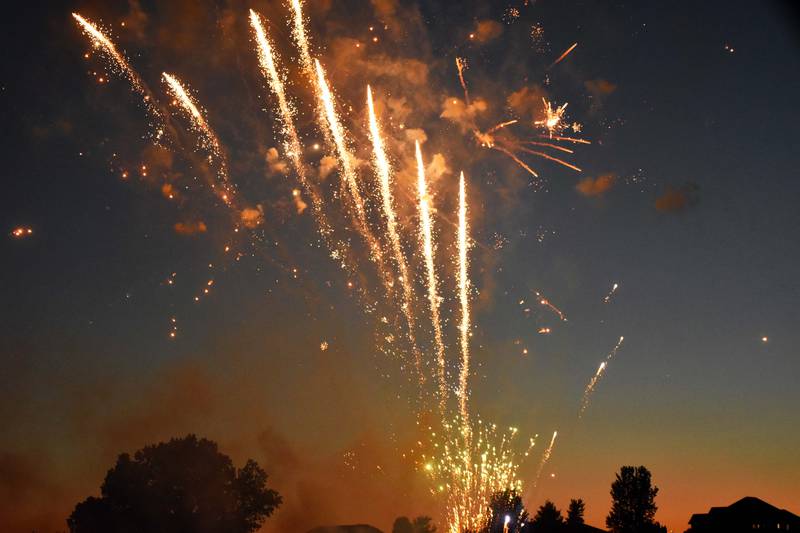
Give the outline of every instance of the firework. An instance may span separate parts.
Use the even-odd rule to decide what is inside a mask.
[[[341,174],[355,209],[355,221],[358,230],[365,240],[370,250],[370,257],[376,264],[385,287],[390,290],[392,284],[390,280],[391,277],[384,267],[381,249],[377,241],[369,227],[363,198],[359,189],[354,164],[354,157],[351,153],[347,142],[344,129],[336,112],[334,99],[325,77],[325,73],[318,60],[314,60],[318,83],[318,95],[325,114],[325,122],[336,149],[341,170]]]
[[[620,348],[625,338],[621,336],[615,346],[601,363],[596,372],[587,385],[582,398],[581,406],[579,410],[578,417],[580,418],[588,407],[592,395],[598,383],[604,374],[608,364]]]
[[[611,299],[617,290],[619,286],[617,283],[614,283],[611,289],[608,294],[604,297],[603,302],[605,303],[609,303]]]
[[[554,135],[559,134],[566,128],[563,122],[565,113],[568,103],[564,103],[563,105],[554,107],[551,102],[543,98],[542,100],[544,105],[544,118],[534,122],[535,125],[543,127],[548,133],[548,137],[552,139]]]
[[[435,249],[433,241],[433,232],[430,211],[430,200],[426,182],[425,169],[422,157],[419,141],[415,141],[415,150],[417,166],[419,208],[420,218],[420,235],[427,274],[428,297],[434,332],[436,352],[437,374],[439,389],[439,397],[443,412],[447,396],[447,388],[445,372],[445,349],[442,334],[439,312],[440,305],[438,292],[434,258]]]
[[[565,59],[578,45],[578,43],[577,42],[572,45],[559,56],[548,68],[549,69],[556,65]]]
[[[415,330],[415,321],[412,307],[413,293],[407,264],[398,233],[393,196],[391,190],[391,166],[386,155],[384,145],[374,107],[371,88],[367,85],[367,100],[369,116],[369,125],[373,149],[373,162],[379,178],[383,212],[394,257],[399,272],[403,295],[402,310],[407,322],[418,378],[423,379],[421,364],[421,355],[416,345]]]
[[[535,478],[534,486],[538,485],[539,480],[543,470],[550,458],[552,453],[557,435],[557,431],[554,431],[550,442],[543,454],[541,460],[539,464]]]
[[[113,42],[92,23],[79,14],[73,12],[72,15],[85,35],[91,39],[94,47],[102,52],[112,64],[112,70],[129,82],[134,92],[140,96],[145,107],[159,125],[156,131],[156,139],[160,138],[163,133],[161,114],[155,105],[150,90],[131,66],[123,53],[117,50]]]
[[[293,14],[292,36],[300,53],[301,64],[303,69],[313,82],[314,78],[314,65],[311,57],[309,41],[306,34],[306,27],[302,10],[302,0],[288,0]]]
[[[535,444],[535,439],[530,439],[527,447],[522,451],[516,446],[517,428],[510,428],[501,432],[496,425],[477,420],[468,432],[458,423],[444,423],[442,436],[431,431],[431,440],[435,442],[436,452],[429,457],[422,453],[423,468],[430,475],[436,486],[436,492],[444,494],[447,520],[449,533],[461,533],[465,531],[477,531],[484,526],[489,516],[488,504],[493,494],[508,489],[521,491],[523,484],[518,475],[520,463],[528,455]]]
[[[306,193],[311,199],[313,212],[320,231],[329,247],[340,258],[348,257],[343,244],[333,242],[332,237],[333,231],[322,208],[322,200],[308,179],[305,166],[302,159],[303,149],[295,125],[295,110],[286,95],[282,77],[279,73],[277,62],[278,57],[266,33],[260,17],[254,10],[250,10],[250,22],[255,36],[258,52],[259,65],[264,76],[277,101],[279,112],[278,120],[281,122],[286,151],[299,180]]]
[[[460,175],[459,187],[458,244],[459,255],[458,262],[458,278],[461,312],[460,336],[461,352],[461,363],[458,394],[460,414],[466,428],[468,423],[468,384],[470,363],[469,344],[470,317],[469,302],[468,253],[469,245],[466,194],[465,180],[463,170]]]
[[[561,159],[550,155],[540,150],[534,150],[526,146],[539,146],[556,150],[570,154],[574,154],[574,151],[551,142],[529,141],[519,141],[511,137],[501,137],[495,134],[501,130],[517,123],[516,119],[499,123],[484,132],[476,129],[472,131],[477,142],[483,147],[498,151],[506,155],[534,177],[539,177],[538,173],[522,160],[519,154],[530,154],[560,164],[580,173],[580,168]],[[561,116],[557,117],[535,122],[535,125],[552,125],[554,131],[560,131],[565,128],[561,123]],[[557,140],[565,140],[589,144],[589,142],[582,139],[560,138],[553,138]],[[562,116],[567,104],[554,111],[550,107],[548,112],[557,114],[559,110]],[[545,101],[546,106],[550,104]]]
[[[191,121],[193,131],[198,135],[200,145],[208,154],[208,163],[217,163],[218,175],[222,182],[222,190],[217,192],[218,196],[228,205],[232,204],[233,196],[233,189],[230,183],[226,162],[222,152],[221,145],[215,133],[191,96],[180,82],[174,75],[165,72],[161,75],[177,104],[188,114]],[[216,185],[212,183],[212,187],[216,192]]]

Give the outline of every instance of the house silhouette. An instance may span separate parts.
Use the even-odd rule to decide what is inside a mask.
[[[692,515],[689,521],[690,527],[686,533],[751,533],[785,531],[795,531],[800,533],[800,517],[784,509],[780,509],[754,497],[745,497],[726,507],[711,507],[708,513]]]

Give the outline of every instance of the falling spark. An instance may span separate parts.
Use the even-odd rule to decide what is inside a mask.
[[[614,283],[609,293],[604,297],[603,302],[605,303],[609,303],[619,286],[617,283]]]
[[[468,65],[465,58],[456,57],[455,61],[457,68],[459,79],[464,92],[465,102],[468,107],[470,104],[470,99],[468,90],[463,73],[463,71],[467,69]]]
[[[613,349],[600,364],[596,372],[587,385],[584,392],[580,409],[578,414],[578,418],[582,418],[581,417],[588,407],[592,395],[598,383],[604,374],[608,364],[620,348],[624,340],[622,335]]]
[[[546,464],[549,460],[553,450],[555,441],[557,436],[557,431],[554,431],[553,435],[549,444],[542,456],[541,460],[536,473],[534,486],[538,485],[539,480],[542,472]]]
[[[113,42],[92,23],[77,13],[72,12],[72,16],[77,22],[85,35],[91,39],[95,47],[103,51],[114,67],[114,70],[128,81],[133,89],[142,99],[146,109],[151,114],[158,124],[162,124],[162,116],[154,104],[151,92],[129,63],[125,56],[117,49]],[[156,140],[163,134],[163,128],[159,126],[156,131]]]
[[[216,135],[192,98],[177,78],[169,73],[163,72],[162,76],[174,98],[179,105],[190,117],[194,130],[197,134],[202,148],[209,153],[208,158],[210,163],[216,161],[218,169],[218,175],[222,181],[222,191],[217,193],[225,203],[231,205],[233,197],[233,192],[227,170],[227,165],[223,156],[220,143]],[[212,188],[216,189],[216,185],[212,184]]]
[[[417,348],[415,334],[415,321],[412,306],[413,296],[411,282],[405,257],[402,248],[398,231],[393,198],[391,190],[391,166],[386,155],[384,145],[374,107],[371,88],[368,84],[367,89],[367,98],[369,117],[369,125],[373,148],[374,162],[380,183],[383,212],[394,257],[399,272],[403,295],[402,310],[406,319],[409,330],[409,337],[414,355],[417,374],[420,379],[425,379],[422,370],[421,354]]]
[[[465,180],[463,170],[460,175],[459,190],[459,204],[458,247],[459,251],[458,268],[458,278],[461,312],[460,336],[461,352],[461,363],[458,392],[460,413],[464,426],[468,428],[468,384],[470,364],[469,343],[470,320],[469,297],[468,256],[469,245]]]
[[[427,275],[428,297],[434,332],[436,350],[437,372],[439,387],[439,398],[443,410],[447,395],[447,388],[445,372],[445,351],[439,313],[439,300],[434,259],[434,249],[432,224],[430,214],[430,199],[428,193],[424,166],[419,141],[415,141],[415,149],[417,166],[420,224],[420,232],[425,260]]]
[[[540,293],[541,292],[536,291],[535,294],[540,305],[546,307],[556,314],[559,318],[561,320],[565,322],[567,321],[567,319],[563,312]],[[549,328],[547,328],[548,332],[549,334]]]
[[[549,69],[556,65],[565,59],[578,45],[578,43],[577,42],[572,45],[557,58],[548,68]]]

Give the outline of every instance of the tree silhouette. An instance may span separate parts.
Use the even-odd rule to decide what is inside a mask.
[[[392,533],[436,533],[436,528],[432,523],[432,518],[425,516],[418,516],[412,522],[408,517],[402,516],[396,519],[392,529]]]
[[[189,435],[184,438],[149,446],[136,452],[132,458],[127,454],[121,454],[113,468],[109,470],[102,485],[100,498],[90,497],[77,505],[67,521],[71,533],[166,533],[170,532],[193,533],[249,533],[259,529],[262,523],[282,503],[279,494],[266,486],[267,475],[256,462],[249,460],[241,470],[234,467],[229,457],[219,452],[216,443]]]
[[[659,489],[651,484],[651,475],[646,467],[623,466],[611,486],[612,507],[606,520],[606,526],[614,533],[640,533],[659,530],[662,526],[653,520],[657,509],[655,498]]]
[[[584,524],[584,518],[585,504],[582,499],[571,499],[568,509],[566,522],[568,526],[578,526]]]
[[[431,523],[433,518],[426,516],[419,516],[413,520],[413,533],[436,533],[436,527]]]
[[[547,500],[538,510],[531,522],[531,530],[536,533],[548,533],[561,531],[564,525],[564,520],[562,515],[553,502]]]
[[[393,525],[392,533],[414,533],[412,521],[406,516],[401,516],[396,519]]]
[[[486,525],[481,531],[481,533],[505,533],[506,529],[506,520],[508,520],[507,527],[507,533],[516,533],[522,531],[526,525],[528,517],[528,513],[524,506],[520,495],[513,489],[508,489],[492,494],[489,505],[489,515]]]

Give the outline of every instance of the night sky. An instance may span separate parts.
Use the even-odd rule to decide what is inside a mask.
[[[609,486],[621,464],[647,465],[659,489],[657,520],[681,532],[692,514],[751,495],[796,513],[800,510],[799,352],[800,179],[797,168],[800,79],[800,26],[795,11],[778,2],[619,2],[546,0],[481,2],[307,0],[312,47],[327,70],[367,188],[374,184],[365,125],[365,85],[372,83],[395,168],[396,200],[403,241],[414,275],[420,338],[430,338],[416,225],[413,139],[421,136],[433,193],[444,328],[452,371],[458,354],[454,254],[458,172],[467,174],[473,247],[472,409],[485,419],[540,439],[520,471],[531,511],[548,498],[564,509],[572,497],[587,501],[587,522],[602,527],[610,505]],[[1,37],[0,116],[3,125],[0,263],[0,530],[57,531],[78,501],[95,493],[117,454],[191,432],[213,439],[239,464],[251,456],[266,469],[285,502],[264,531],[303,531],[322,524],[366,522],[387,530],[397,515],[431,514],[441,523],[441,504],[409,452],[420,437],[418,393],[399,337],[404,326],[395,301],[387,298],[347,215],[332,220],[338,232],[352,240],[358,273],[349,273],[332,260],[311,214],[292,193],[299,185],[283,154],[273,103],[259,71],[246,16],[251,6],[262,14],[285,64],[309,167],[319,182],[338,184],[338,170],[322,175],[329,148],[314,120],[312,95],[300,72],[283,2],[30,2],[9,8]],[[524,159],[541,174],[536,180],[502,153],[479,147],[470,130],[518,117],[513,134],[522,139],[542,112],[541,97],[562,105],[592,145],[575,145],[569,159],[582,173],[532,156]],[[186,81],[218,134],[243,205],[229,209],[208,190],[213,173],[158,78],[166,70]],[[111,71],[69,15],[74,11],[103,25],[170,114],[176,140],[155,147],[147,113],[125,79]],[[581,419],[577,415],[584,387],[621,335],[625,338]],[[486,103],[483,110],[448,113],[448,101],[464,98],[454,58],[467,57],[466,81],[473,101]],[[554,429],[560,433],[551,458],[534,488],[538,460]],[[537,290],[565,314],[566,322],[536,300]],[[575,41],[579,44],[561,63],[548,67]],[[257,223],[246,224],[245,207],[259,213]],[[33,233],[15,237],[18,226]]]

